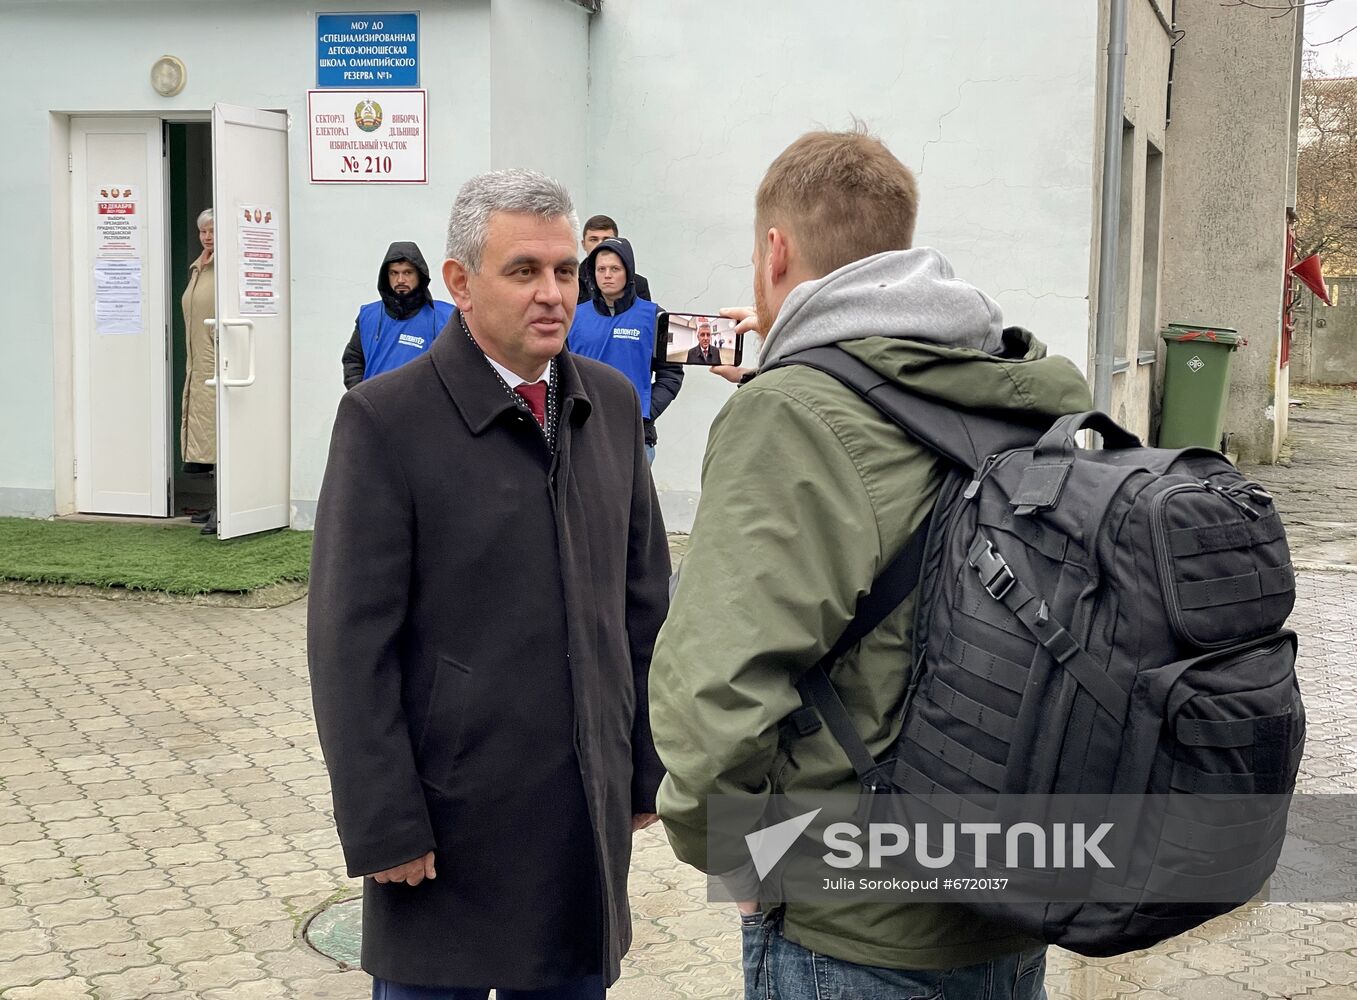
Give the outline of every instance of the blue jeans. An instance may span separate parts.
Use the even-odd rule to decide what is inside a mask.
[[[1044,985],[1045,947],[969,966],[943,970],[901,970],[858,965],[812,952],[785,938],[780,917],[741,917],[745,992],[745,1000],[1047,1000]]]
[[[656,452],[655,447],[650,445],[645,445],[644,448],[648,463],[653,465]]]
[[[374,978],[372,1000],[488,1000],[489,989],[428,987],[402,984]],[[547,990],[525,991],[496,989],[496,1000],[603,1000],[606,992],[601,975],[595,975]]]

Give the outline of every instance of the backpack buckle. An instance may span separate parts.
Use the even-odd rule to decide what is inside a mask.
[[[822,728],[822,723],[816,710],[809,706],[803,706],[790,714],[788,718],[793,729],[798,737],[803,738],[810,736]]]
[[[1015,582],[1015,577],[1003,557],[994,550],[992,542],[983,540],[983,550],[978,546],[974,547],[968,559],[968,564],[976,570],[986,591],[997,601],[1002,601],[1003,597],[1011,590]]]

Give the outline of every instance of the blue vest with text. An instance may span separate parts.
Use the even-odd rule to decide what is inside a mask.
[[[649,419],[652,378],[652,361],[654,353],[658,307],[652,302],[637,298],[630,308],[615,316],[601,315],[592,302],[580,303],[568,339],[568,347],[574,353],[601,361],[623,373],[634,385],[640,398],[642,417]]]
[[[447,325],[454,308],[450,303],[437,301],[404,320],[393,319],[387,312],[381,300],[362,305],[358,317],[358,325],[365,363],[364,380],[399,367],[425,353],[441,330]]]

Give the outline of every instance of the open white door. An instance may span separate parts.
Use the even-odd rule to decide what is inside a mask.
[[[72,311],[74,327],[74,401],[76,510],[87,513],[168,516],[169,458],[168,332],[166,322],[163,126],[158,118],[76,118],[71,119],[72,225]]]
[[[216,327],[218,464],[216,473],[218,538],[226,539],[289,525],[290,467],[290,330],[287,115],[220,104],[213,107],[212,132],[217,314]]]

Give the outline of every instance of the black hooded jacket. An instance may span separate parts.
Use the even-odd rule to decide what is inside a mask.
[[[377,289],[387,314],[394,320],[406,319],[433,302],[428,266],[417,244],[410,241],[398,241],[390,244],[379,270]],[[366,364],[357,317],[351,337],[342,355],[343,376],[345,388],[351,388],[363,380]],[[415,290],[405,295],[399,295],[391,289],[387,274],[388,265],[399,262],[408,262],[415,267],[420,277],[419,284]]]
[[[581,296],[577,309],[595,308],[602,315],[615,315],[630,308],[638,297],[651,301],[648,286],[642,291],[638,283],[642,280],[636,273],[634,251],[628,239],[610,236],[595,246],[582,263],[580,275]],[[662,360],[652,360],[653,379],[651,388],[650,417],[643,420],[646,444],[653,447],[658,439],[654,422],[675,398],[680,390],[685,374],[683,365]],[[605,250],[618,254],[627,270],[627,282],[621,297],[610,308],[592,280],[588,281],[587,298],[585,275],[593,275],[596,257],[599,252]]]
[[[595,293],[593,272],[587,272],[582,263],[579,275],[579,290],[577,302],[581,304],[590,300]],[[635,272],[633,276],[635,284],[636,296],[647,301],[653,301],[648,280],[644,275]]]

